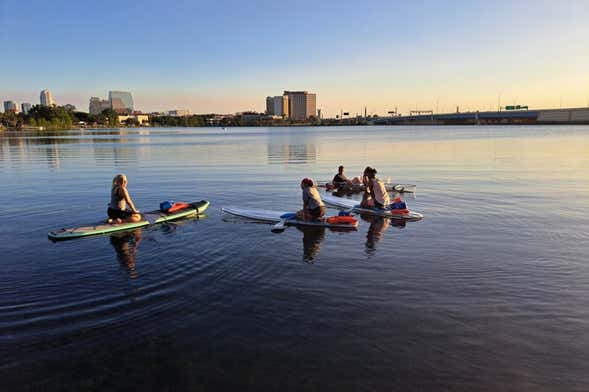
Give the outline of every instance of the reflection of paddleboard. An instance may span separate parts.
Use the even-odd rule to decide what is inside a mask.
[[[350,217],[340,217],[336,216],[332,217],[327,217],[320,221],[304,221],[294,218],[294,213],[256,209],[226,208],[222,208],[222,212],[232,215],[254,220],[271,223],[277,223],[283,221],[286,225],[301,226],[308,226],[323,227],[343,229],[355,229],[358,225],[358,221]]]
[[[63,240],[109,233],[137,228],[165,222],[200,214],[208,208],[210,202],[204,201],[192,203],[187,208],[170,213],[166,213],[159,210],[141,214],[143,219],[138,222],[114,224],[109,224],[104,221],[91,225],[71,228],[67,229],[63,228],[49,232],[48,237],[53,240]]]
[[[414,220],[419,220],[423,218],[423,215],[419,213],[411,211],[405,212],[399,212],[390,209],[368,208],[363,208],[359,206],[359,201],[351,199],[338,197],[330,195],[322,195],[322,200],[326,203],[336,207],[351,209],[355,212],[381,216],[397,219]]]
[[[408,184],[385,184],[385,187],[388,192],[409,193],[416,193],[416,185]],[[344,191],[356,192],[360,192],[364,190],[364,184],[356,184],[349,186],[346,184],[338,188]],[[330,181],[326,181],[324,182],[318,181],[316,186],[324,188],[328,185],[333,186],[333,183]]]

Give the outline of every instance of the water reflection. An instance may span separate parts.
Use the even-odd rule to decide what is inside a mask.
[[[270,132],[268,135],[268,148],[267,155],[269,164],[299,164],[317,161],[317,152],[315,140],[316,134],[307,132],[302,128],[296,128],[293,130],[289,130],[285,133],[281,132]],[[300,143],[304,141],[307,143]]]
[[[136,258],[138,246],[141,241],[141,229],[137,229],[132,231],[117,233],[110,236],[110,242],[116,252],[117,258],[120,264],[128,273],[130,278],[134,279],[138,277],[135,267],[136,263]]]
[[[107,130],[95,130],[41,131],[7,132],[0,135],[0,161],[11,161],[24,162],[42,159],[46,162],[49,168],[54,169],[60,168],[62,159],[71,158],[78,159],[82,157],[82,148],[89,147],[93,149],[96,156],[96,160],[99,164],[101,160],[113,161],[118,164],[122,163],[137,162],[138,156],[137,147],[132,143],[144,143],[144,131],[120,129],[111,129]],[[113,146],[103,147],[111,143]]]
[[[297,229],[303,233],[303,260],[308,263],[314,263],[314,260],[320,249],[321,245],[325,238],[326,227],[301,227],[297,226]]]
[[[388,218],[373,215],[365,214],[361,214],[360,216],[362,220],[369,223],[370,225],[367,233],[365,245],[366,249],[366,253],[370,255],[376,253],[376,245],[383,237],[390,225],[401,228],[405,227],[406,222],[401,220],[399,221],[394,221]]]
[[[290,164],[298,164],[305,163],[316,160],[316,150],[314,145],[302,144],[295,145],[291,144],[277,145],[268,144],[268,163],[273,164],[281,164],[285,163]]]

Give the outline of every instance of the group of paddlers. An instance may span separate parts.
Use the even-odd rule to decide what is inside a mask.
[[[384,183],[376,177],[377,170],[371,167],[366,167],[362,176],[355,177],[350,180],[344,175],[344,166],[339,166],[338,172],[333,178],[332,183],[327,186],[327,190],[336,190],[341,188],[363,186],[363,196],[360,204],[361,208],[373,208],[384,209],[388,208],[391,202]],[[126,222],[138,222],[141,218],[141,214],[135,207],[127,189],[127,177],[123,174],[119,174],[113,178],[111,189],[111,199],[107,209],[108,223],[115,224]],[[310,178],[304,178],[300,185],[302,190],[303,208],[296,213],[297,218],[306,221],[320,220],[326,214],[326,209],[316,185]]]
[[[348,179],[344,173],[345,169],[343,165],[338,167],[338,172],[334,177],[331,183],[326,185],[327,190],[343,190],[354,189],[361,186],[364,191],[361,206],[364,208],[386,208],[390,203],[390,199],[385,185],[381,180],[376,177],[377,170],[369,166],[365,168],[362,176],[353,177],[352,179]]]
[[[343,188],[351,188],[363,186],[363,196],[360,205],[363,208],[371,208],[384,209],[389,208],[391,201],[388,192],[384,183],[376,177],[377,170],[369,166],[364,169],[363,175],[349,179],[344,174],[344,166],[338,166],[338,172],[334,177],[331,183],[326,185],[327,190],[337,190]],[[321,219],[326,214],[326,209],[315,183],[310,178],[304,178],[301,183],[303,203],[303,209],[297,212],[297,218],[308,221]]]

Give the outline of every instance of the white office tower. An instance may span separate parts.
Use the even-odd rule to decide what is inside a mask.
[[[40,104],[43,106],[54,106],[55,104],[50,90],[46,89],[41,91],[40,96]]]
[[[285,95],[286,96],[273,96],[275,97],[268,96],[266,99],[266,113],[272,115],[285,117],[289,117],[289,106],[288,102],[289,97]]]

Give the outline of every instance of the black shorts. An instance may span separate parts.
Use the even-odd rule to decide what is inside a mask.
[[[107,214],[109,218],[114,219],[119,219],[123,220],[128,218],[133,214],[131,211],[125,210],[113,209],[109,207],[107,210]]]
[[[376,208],[383,209],[384,209],[384,204],[379,203],[377,200],[374,200],[374,204]]]
[[[316,219],[321,217],[324,216],[326,212],[326,208],[324,206],[320,206],[313,209],[308,209],[309,213],[313,219]]]

